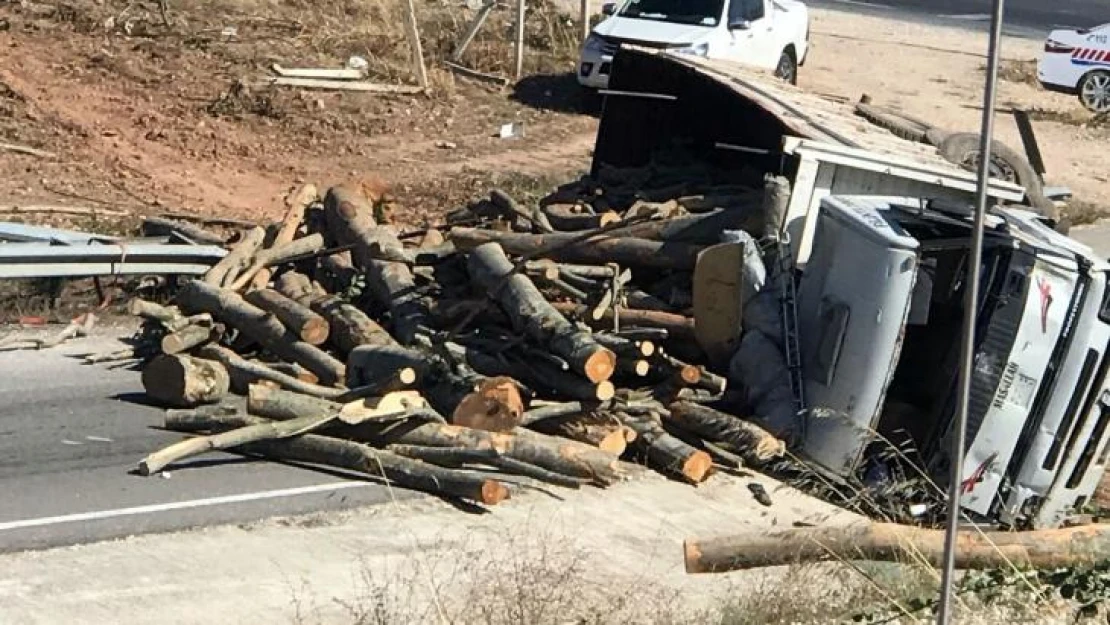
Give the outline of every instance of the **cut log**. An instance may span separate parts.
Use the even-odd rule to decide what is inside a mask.
[[[459,403],[451,415],[451,423],[470,428],[494,432],[509,432],[520,425],[523,414],[523,403],[517,383],[509,377],[493,377],[482,381],[476,391],[465,396]]]
[[[253,383],[249,388],[247,406],[248,412],[253,415],[280,420],[286,420],[330,414],[338,414],[343,408],[343,404],[318,397],[307,395],[294,391],[274,389]]]
[[[842,527],[798,528],[773,532],[761,532],[703,540],[691,538],[684,541],[685,566],[687,573],[711,573],[830,560],[845,561],[900,561],[908,556],[918,561],[924,560],[937,567],[943,564],[945,536],[944,531],[887,523],[868,523]],[[1110,559],[1110,523],[1065,528],[1016,532],[1000,531],[960,530],[956,542],[955,563],[956,569],[1021,569],[1034,568],[1049,569],[1087,565]]]
[[[195,347],[207,342],[218,339],[222,333],[220,328],[200,325],[188,325],[181,329],[164,336],[161,341],[161,348],[164,354],[176,354],[188,351]]]
[[[558,204],[548,204],[541,209],[553,227],[560,231],[575,231],[592,230],[619,222],[621,218],[617,212],[609,211],[596,214],[580,211],[576,205]]]
[[[311,345],[321,345],[326,341],[329,335],[330,328],[327,320],[307,307],[273,289],[265,288],[249,291],[244,296],[244,300],[263,310],[272,314],[279,320],[302,341]]]
[[[216,319],[238,330],[280,358],[300,364],[317,375],[323,385],[337,384],[345,377],[343,364],[318,348],[300,340],[278,320],[245,300],[233,291],[220,289],[204,282],[193,280],[186,284],[177,294],[177,300],[182,309],[191,312],[207,312]]]
[[[447,242],[446,239],[440,230],[433,228],[429,228],[424,233],[420,240],[418,247],[426,249],[431,248],[437,248],[443,245]]]
[[[545,482],[569,488],[578,488],[585,480],[567,476],[500,455],[496,450],[490,449],[475,450],[407,445],[390,445],[387,450],[403,456],[447,467],[460,467],[466,464],[484,464],[495,467],[506,473],[521,475]]]
[[[531,229],[543,233],[551,233],[555,230],[545,214],[538,207],[531,210],[525,208],[501,189],[493,189],[490,194],[491,203],[511,222],[518,217],[522,218],[531,224]]]
[[[335,420],[339,415],[333,414],[305,417],[287,421],[272,421],[243,427],[207,436],[200,436],[180,441],[149,455],[139,462],[138,470],[141,475],[146,476],[161,472],[166,466],[207,452],[234,448],[253,442],[264,440],[282,439],[314,431]]]
[[[627,266],[678,269],[693,269],[701,246],[678,243],[666,243],[635,238],[623,238],[601,235],[578,242],[582,235],[571,233],[560,233],[541,235],[510,233],[459,227],[450,229],[448,237],[459,250],[470,250],[491,242],[499,243],[506,252],[531,258],[544,258],[573,263],[600,264],[612,262]]]
[[[269,268],[278,265],[289,262],[298,258],[314,254],[324,248],[324,236],[318,232],[295,240],[279,244],[275,241],[274,245],[257,253],[250,266],[243,271],[228,288],[238,291],[249,285],[254,289],[262,289],[268,286],[272,273]],[[282,234],[279,230],[278,235]]]
[[[328,229],[338,243],[353,245],[352,254],[355,265],[366,271],[370,290],[380,304],[389,308],[392,334],[402,344],[411,344],[421,325],[426,325],[428,310],[417,292],[412,272],[408,266],[402,263],[378,260],[383,251],[404,255],[405,251],[393,230],[375,223],[370,204],[356,191],[343,185],[330,188],[324,201]]]
[[[142,370],[141,379],[145,392],[149,397],[166,406],[186,408],[208,403],[219,402],[227,393],[230,386],[230,378],[226,369],[218,363],[182,355],[159,355],[150,361]]]
[[[691,402],[673,402],[668,407],[669,413],[664,418],[689,431],[708,440],[723,443],[739,454],[747,465],[757,466],[785,455],[786,449],[785,443],[757,425],[720,411]]]
[[[320,267],[326,275],[318,277],[331,293],[339,293],[344,292],[363,274],[354,265],[348,250],[340,253],[323,256],[319,260]]]
[[[163,306],[137,297],[131,299],[128,304],[128,311],[130,315],[157,321],[164,323],[169,323],[183,316],[180,311],[176,306]]]
[[[260,441],[236,447],[238,451],[259,455],[272,459],[326,465],[384,478],[399,486],[443,496],[459,497],[488,505],[499,503],[509,497],[509,490],[500,482],[458,471],[454,471],[373,448],[356,442],[311,434],[304,434],[290,439]],[[267,420],[240,415],[207,415],[194,413],[187,419],[171,419],[168,414],[166,426],[171,429],[187,431],[221,430],[266,424]]]
[[[397,344],[391,335],[383,328],[355,306],[316,287],[305,275],[287,271],[278,280],[277,288],[282,294],[307,306],[325,318],[329,324],[331,341],[343,355],[347,355],[358,346],[363,345],[389,346]]]
[[[624,454],[628,444],[637,438],[636,432],[623,424],[617,419],[604,413],[587,412],[568,418],[553,420],[547,423],[539,422],[534,427],[537,431],[548,434],[561,436],[588,444],[619,457]]]
[[[165,330],[171,333],[180,331],[188,326],[193,325],[209,327],[213,326],[213,320],[210,314],[206,313],[195,314],[187,317],[183,316],[178,317],[168,322],[163,322],[162,325]]]
[[[429,364],[425,355],[418,351],[395,345],[366,345],[360,346],[351,351],[348,357],[346,367],[347,376],[346,385],[351,388],[364,386],[381,389],[385,391],[410,387],[427,375]]]
[[[265,381],[274,383],[285,389],[318,397],[337,399],[348,393],[347,389],[330,387],[305,382],[295,377],[274,370],[261,363],[248,361],[231,350],[219,345],[210,343],[197,349],[197,357],[221,363],[233,377],[238,378],[244,387],[253,382]]]
[[[198,244],[222,245],[227,242],[227,237],[210,231],[193,224],[160,217],[145,217],[142,224],[142,231],[145,236],[168,236],[177,233]]]
[[[616,358],[613,353],[593,340],[592,336],[577,329],[549,304],[526,276],[513,272],[513,267],[498,244],[487,244],[472,250],[468,263],[469,273],[477,284],[491,294],[510,317],[515,328],[550,348],[552,352],[566,359],[573,370],[586,376],[591,382],[598,383],[608,380],[615,370]]]
[[[244,232],[242,239],[232,247],[230,252],[204,274],[203,282],[208,285],[216,287],[222,287],[232,282],[238,274],[248,266],[258,249],[263,245],[266,232],[264,228],[254,227]]]
[[[318,199],[318,190],[314,184],[305,184],[286,199],[287,210],[282,220],[280,228],[274,238],[273,248],[277,248],[293,241],[304,220],[304,215],[307,208]],[[252,288],[263,288],[268,285],[272,277],[273,271],[263,263],[255,262],[247,273],[255,272],[250,284]],[[321,248],[324,243],[321,239]]]
[[[523,381],[538,392],[563,398],[590,401],[607,401],[615,395],[615,386],[609,379],[594,383],[573,372],[563,370],[547,360],[538,358],[525,359],[511,353],[504,354],[501,358],[493,357],[472,349],[466,349],[465,361],[480,374],[490,376],[509,376]]]
[[[720,244],[722,232],[726,230],[741,230],[757,236],[763,226],[762,215],[757,202],[753,202],[750,206],[716,211],[704,214],[649,221],[610,231],[606,236],[621,237],[632,237],[656,241],[703,245]]]
[[[282,361],[265,361],[260,363],[276,371],[311,384],[318,384],[319,380],[314,374],[295,363],[289,363]]]
[[[665,329],[670,337],[678,339],[694,339],[694,322],[692,318],[676,314],[650,310],[644,310],[625,308],[618,308],[620,326],[636,326]],[[573,302],[567,303],[556,302],[551,305],[562,313],[583,321],[592,327],[599,329],[612,329],[614,316],[614,309],[609,309],[605,311],[600,319],[593,319],[590,308]]]
[[[646,457],[649,463],[660,471],[683,479],[695,484],[702,482],[711,474],[713,462],[712,458],[705,452],[697,449],[668,433],[652,417],[616,412],[622,423],[637,433],[637,437],[634,444]]]

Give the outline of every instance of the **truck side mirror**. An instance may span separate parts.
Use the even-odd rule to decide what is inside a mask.
[[[751,27],[751,23],[748,19],[741,18],[732,20],[728,25],[729,30],[749,30]]]
[[[613,16],[616,12],[616,3],[611,2],[602,4],[602,14],[608,16]]]

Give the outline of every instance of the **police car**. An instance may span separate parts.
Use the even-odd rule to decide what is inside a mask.
[[[1051,32],[1046,41],[1038,69],[1038,79],[1045,88],[1078,96],[1085,107],[1096,113],[1110,112],[1110,24],[1105,24],[1094,28],[1074,30],[1056,30]]]

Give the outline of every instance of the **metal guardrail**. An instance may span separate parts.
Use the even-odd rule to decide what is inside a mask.
[[[91,239],[85,241],[74,241],[69,244],[53,245],[41,242],[0,244],[0,279],[63,277],[84,277],[126,275],[201,275],[226,254],[226,250],[217,246],[186,245],[140,242],[99,243]]]

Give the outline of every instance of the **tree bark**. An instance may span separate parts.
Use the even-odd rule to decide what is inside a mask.
[[[244,300],[263,310],[272,314],[279,320],[302,341],[311,345],[318,346],[324,343],[328,339],[330,328],[327,320],[307,307],[273,289],[265,288],[249,291],[244,296]]]
[[[305,184],[292,195],[287,198],[287,210],[283,218],[272,247],[276,248],[293,241],[298,230],[304,221],[305,212],[310,205],[318,199],[318,190],[314,184]],[[252,288],[264,288],[268,286],[273,275],[273,271],[265,264],[260,265],[257,263],[250,268],[256,272],[250,282]],[[321,238],[321,247],[325,244]]]
[[[582,235],[573,233],[560,233],[541,235],[510,233],[459,227],[450,229],[448,237],[460,250],[471,250],[487,243],[499,243],[504,250],[510,254],[527,256],[531,258],[544,257],[563,262],[593,264],[617,263],[623,266],[664,268],[673,269],[693,269],[701,246],[678,243],[666,243],[635,238],[610,237],[607,233],[579,242],[574,242]]]
[[[549,222],[558,231],[576,231],[593,230],[620,221],[620,215],[614,211],[610,211],[594,214],[578,210],[576,205],[558,204],[551,204],[541,207]]]
[[[247,267],[255,254],[264,242],[266,231],[260,227],[254,227],[244,232],[242,239],[232,247],[231,251],[226,255],[203,276],[203,282],[208,285],[216,287],[222,287],[232,282],[238,273]]]
[[[344,365],[318,348],[302,341],[273,316],[249,303],[236,293],[214,287],[209,284],[195,280],[188,283],[176,296],[181,308],[196,312],[208,312],[216,319],[236,328],[274,354],[286,360],[296,362],[314,373],[324,385],[334,385],[344,378]]]
[[[491,203],[511,222],[517,217],[521,217],[531,224],[531,229],[543,233],[550,233],[555,231],[545,214],[538,207],[530,210],[523,207],[504,191],[500,189],[493,189],[490,194]]]
[[[520,425],[523,414],[523,403],[517,383],[511,378],[502,376],[482,380],[475,391],[465,396],[455,408],[451,415],[451,423],[470,428],[494,432],[510,432]]]
[[[403,456],[446,467],[460,467],[466,464],[484,464],[495,467],[506,473],[520,475],[556,485],[571,488],[578,488],[585,480],[564,475],[500,455],[495,449],[460,449],[406,445],[391,445],[387,450]]]
[[[726,230],[742,230],[758,237],[763,225],[763,217],[756,202],[750,206],[713,211],[709,213],[650,221],[609,231],[606,236],[619,237],[632,237],[664,242],[709,245],[720,243],[721,233]]]
[[[258,441],[238,446],[237,450],[274,459],[328,465],[384,478],[401,487],[476,501],[488,505],[499,503],[509,497],[508,489],[500,482],[462,472],[449,470],[355,442],[313,434],[306,434],[287,439]],[[267,420],[236,415],[211,415],[193,414],[186,420],[173,420],[167,415],[167,428],[188,431],[211,430],[268,425]]]
[[[324,200],[328,229],[340,244],[353,244],[352,256],[356,265],[366,271],[371,290],[380,303],[390,309],[392,335],[403,344],[411,344],[420,326],[426,324],[427,309],[416,290],[415,282],[410,268],[402,263],[377,260],[383,251],[403,255],[405,251],[393,230],[376,224],[373,217],[372,208],[357,192],[344,186],[330,188]]]
[[[185,408],[218,401],[226,395],[230,386],[230,378],[227,370],[218,363],[182,355],[159,355],[146,365],[142,372],[141,379],[146,394],[153,399],[167,406]]]
[[[487,244],[472,250],[468,264],[469,273],[477,284],[491,294],[512,319],[514,327],[567,360],[573,370],[584,375],[595,384],[609,379],[614,372],[616,361],[614,354],[594,341],[592,336],[577,329],[549,304],[526,276],[513,272],[513,267],[498,244]]]
[[[829,560],[848,561],[900,561],[908,555],[938,567],[942,565],[944,550],[944,531],[887,523],[867,523],[844,527],[798,528],[768,533],[762,532],[704,540],[689,538],[684,543],[686,573],[710,573]],[[957,534],[956,569],[1031,568],[1056,568],[1096,563],[1110,559],[1110,524],[1096,524],[1068,528],[1018,532],[962,530]]]
[[[272,274],[271,267],[289,262],[293,259],[318,252],[323,249],[325,243],[323,235],[319,233],[314,233],[298,239],[278,244],[276,238],[274,245],[257,253],[249,267],[240,274],[228,288],[238,291],[250,284],[252,290],[263,289],[268,286]],[[283,232],[279,231],[279,237]]]
[[[573,372],[562,370],[546,361],[538,359],[522,359],[511,353],[506,353],[504,358],[497,358],[469,348],[466,351],[466,362],[479,373],[488,376],[510,376],[521,380],[541,394],[552,395],[564,398],[588,401],[607,401],[615,395],[615,386],[609,379],[594,383]]]
[[[720,411],[691,402],[680,401],[672,403],[668,406],[669,415],[664,415],[665,419],[699,436],[711,441],[723,443],[740,455],[747,465],[758,466],[774,459],[782,457],[786,451],[785,443],[757,425]]]
[[[277,289],[284,295],[309,307],[328,321],[330,328],[330,339],[337,349],[345,356],[360,345],[390,346],[398,344],[387,331],[355,306],[314,286],[306,276],[293,272],[286,272],[278,279]]]
[[[547,423],[540,422],[533,425],[534,430],[547,434],[561,436],[597,447],[618,457],[624,454],[628,444],[637,438],[637,433],[614,417],[603,412],[585,412],[575,416],[551,421]]]
[[[662,472],[676,476],[696,484],[702,482],[711,474],[713,460],[708,454],[689,445],[668,433],[651,417],[618,412],[617,414],[623,424],[636,432],[637,436],[634,445],[642,451],[647,458],[649,463]]]
[[[380,388],[384,391],[410,387],[417,383],[427,375],[429,364],[426,358],[421,352],[394,344],[382,346],[378,345],[363,345],[352,350],[348,356],[346,368],[347,375],[346,384],[351,388],[362,386]]]
[[[625,308],[619,308],[619,318],[621,326],[638,326],[665,329],[670,337],[683,340],[694,339],[694,322],[692,318],[676,314],[652,310],[645,310]],[[562,303],[556,302],[551,305],[562,313],[579,319],[596,329],[612,330],[614,311],[610,309],[606,310],[600,319],[593,319],[588,306],[574,303]]]
[[[164,306],[136,297],[130,300],[128,304],[128,312],[133,316],[137,316],[146,319],[158,321],[164,324],[172,322],[177,319],[182,317],[181,311],[175,306]]]
[[[213,340],[217,340],[221,333],[219,328],[200,325],[187,325],[179,330],[165,335],[161,341],[161,348],[163,353],[172,355],[188,351],[197,346]]]
[[[347,389],[323,386],[306,382],[294,377],[274,370],[261,363],[248,361],[231,350],[217,344],[209,344],[198,348],[197,357],[221,363],[233,377],[239,378],[244,385],[260,381],[268,381],[288,390],[323,398],[336,399],[343,397],[349,392]]]

